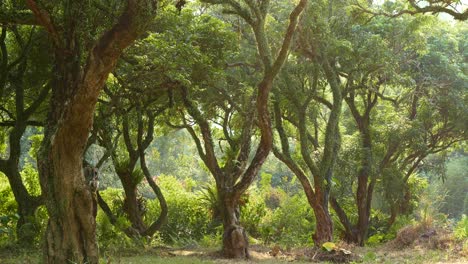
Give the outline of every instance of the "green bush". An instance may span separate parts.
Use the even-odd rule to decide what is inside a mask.
[[[459,240],[463,240],[468,238],[468,218],[466,215],[462,215],[462,218],[458,222],[455,227],[454,230],[454,234],[455,238]]]
[[[0,172],[0,202],[1,200],[0,207],[0,215],[11,215],[16,213],[17,209],[17,204],[15,198],[8,182],[7,178],[4,174]]]
[[[261,236],[261,232],[259,228],[262,220],[265,216],[267,214],[267,210],[265,202],[262,195],[256,188],[252,188],[245,196],[248,197],[246,203],[241,206],[240,209],[241,212],[240,217],[241,226],[245,228],[249,235],[257,238]]]
[[[288,197],[281,201],[280,207],[271,212],[267,213],[261,222],[260,229],[262,240],[266,243],[278,243],[287,246],[299,246],[313,243],[312,242],[312,235],[314,231],[315,223],[315,219],[311,207],[310,207],[304,194],[298,194],[291,197]]]
[[[37,196],[41,194],[41,190],[38,171],[29,163],[28,162],[21,172],[21,176],[26,187],[30,195]]]
[[[209,210],[196,193],[190,192],[185,188],[182,183],[173,176],[160,175],[157,179],[159,185],[166,199],[168,207],[168,220],[161,230],[161,236],[164,242],[174,244],[184,245],[193,243],[202,239],[207,234],[214,234],[215,230],[211,223],[211,219]],[[158,200],[149,200],[148,207],[147,219],[155,219],[159,216],[160,210]]]
[[[125,228],[130,226],[130,224],[123,214],[122,203],[123,195],[123,191],[119,189],[113,188],[109,188],[105,190],[100,192],[101,197],[104,199],[111,209],[114,214],[117,218],[117,226],[114,226],[104,212],[99,208],[96,218],[97,231],[97,235],[99,246],[102,250],[112,249],[117,250],[134,246],[134,241],[126,236],[122,231]]]
[[[16,236],[15,231],[16,224],[19,218],[19,215],[15,214],[12,214],[8,215],[0,215],[0,247],[11,244],[11,242],[16,240]]]

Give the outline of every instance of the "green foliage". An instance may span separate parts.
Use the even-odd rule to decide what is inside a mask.
[[[312,234],[314,229],[315,221],[312,210],[307,202],[304,194],[298,194],[291,197],[288,197],[281,201],[281,206],[271,212],[268,212],[262,220],[260,228],[261,230],[261,239],[266,243],[277,243],[288,246],[296,246],[310,244],[312,243]]]
[[[332,242],[326,242],[322,244],[322,248],[327,251],[329,252],[335,249],[336,249],[336,244]]]
[[[29,155],[34,159],[37,159],[37,154],[39,150],[41,142],[42,142],[43,138],[43,134],[34,134],[29,137],[30,143],[31,141],[31,147],[29,151]],[[39,132],[42,132],[42,130],[39,130]]]
[[[371,149],[361,147],[362,135],[350,109],[344,107],[336,139],[340,141],[336,167],[333,172],[331,190],[353,224],[358,218],[355,204],[357,175],[363,168],[361,161],[367,156],[371,160],[369,177],[376,180],[367,245],[375,245],[393,239],[400,228],[412,223],[413,217],[427,225],[450,218],[461,219],[453,231],[458,239],[466,239],[468,203],[466,168],[468,160],[464,152],[450,157],[447,163],[431,159],[430,155],[451,150],[466,139],[468,108],[466,64],[468,36],[464,22],[450,26],[430,16],[402,16],[392,19],[357,12],[348,1],[310,1],[288,61],[273,89],[278,91],[275,97],[284,115],[287,139],[296,161],[300,155],[296,125],[300,106],[308,102],[304,116],[310,142],[318,141],[310,146],[311,160],[324,167],[330,162],[319,162],[324,150],[327,120],[332,97],[328,81],[318,61],[329,63],[338,74],[343,96],[347,98],[353,90],[358,111],[362,114],[369,103],[365,100],[375,98],[376,107],[369,115]],[[129,98],[136,100],[150,112],[156,107],[170,105],[167,115],[156,122],[156,133],[158,137],[148,150],[147,164],[166,197],[169,210],[168,222],[153,240],[128,238],[120,231],[129,226],[122,207],[123,190],[109,188],[101,193],[119,219],[116,228],[100,210],[97,217],[98,239],[102,250],[166,243],[181,245],[197,243],[213,247],[221,237],[220,205],[214,185],[208,185],[209,173],[199,159],[191,137],[185,132],[168,133],[169,129],[159,125],[168,120],[173,121],[180,113],[186,124],[195,127],[194,120],[181,110],[177,91],[182,85],[190,91],[189,98],[211,126],[216,155],[223,154],[219,159],[221,167],[232,162],[239,150],[228,146],[226,134],[237,141],[245,116],[245,110],[250,108],[258,76],[262,75],[261,58],[256,54],[255,37],[243,20],[192,4],[197,10],[186,7],[179,13],[168,0],[163,2],[150,31],[129,49],[108,81],[106,89],[120,92],[114,97],[104,93],[101,99],[106,111],[122,110],[131,119],[135,118]],[[241,222],[250,235],[265,242],[293,246],[310,244],[315,222],[312,211],[298,181],[286,167],[270,157],[262,170],[258,186],[251,189],[242,197]],[[9,28],[4,42],[8,49],[10,63],[25,55],[25,70],[20,69],[21,61],[6,75],[10,80],[24,74],[18,85],[9,80],[2,88],[0,118],[4,124],[19,118],[15,110],[17,87],[24,87],[24,105],[29,107],[43,85],[48,83],[51,60],[46,48],[47,38],[41,30],[29,32],[30,26],[18,26],[14,32]],[[83,22],[76,31],[85,49],[93,40],[95,33],[112,24],[117,11],[123,8],[122,2],[109,7],[109,16],[101,16],[87,1],[81,10],[65,14],[79,16]],[[144,221],[148,223],[159,217],[159,205],[138,167],[127,173],[130,162],[121,139],[117,148],[116,171],[131,174],[134,183],[148,202]],[[265,19],[267,36],[273,55],[280,49],[288,14],[295,1],[272,1]],[[0,242],[14,240],[17,206],[6,177],[0,173]],[[22,154],[20,163],[22,179],[30,195],[40,195],[37,172]],[[29,155],[34,159],[43,136],[43,129],[35,129],[21,143],[25,146],[30,143]],[[24,232],[42,232],[46,225],[47,211],[40,207],[32,224],[24,226]],[[0,130],[0,159],[8,156],[8,128]],[[387,12],[408,7],[406,1],[386,1],[379,8]],[[121,131],[119,116],[106,121],[115,123],[104,128],[113,135]],[[386,223],[393,208],[401,214],[389,230]],[[43,119],[45,104],[27,120],[38,121]],[[137,135],[135,124],[130,124],[130,141],[134,142]],[[18,41],[28,35],[32,36],[29,44]],[[224,118],[228,118],[228,131],[223,133]],[[298,167],[307,170],[308,164],[299,160]],[[257,144],[258,134],[252,133],[252,145]],[[246,3],[255,1],[240,1],[242,8],[248,8]],[[340,225],[334,214],[336,232]],[[308,49],[308,56],[302,56],[302,49]],[[28,53],[23,54],[23,44],[28,47]],[[383,163],[388,154],[389,163]],[[427,169],[419,170],[422,163]]]
[[[38,171],[34,168],[32,164],[28,163],[26,165],[21,172],[21,176],[23,180],[23,182],[27,189],[29,194],[35,196],[39,196],[41,193],[40,185],[39,180],[39,176]]]
[[[364,262],[368,262],[372,263],[376,261],[377,257],[377,254],[375,252],[371,251],[368,252],[364,255],[363,260]]]
[[[16,234],[15,230],[16,228],[16,224],[19,218],[19,215],[15,214],[11,214],[9,215],[0,215],[0,247],[10,244],[14,241],[16,240]]]
[[[43,205],[37,209],[32,219],[27,219],[27,223],[22,226],[20,230],[16,230],[16,226],[19,218],[17,214],[17,204],[12,191],[5,176],[0,172],[0,200],[2,201],[0,204],[0,213],[1,221],[0,228],[4,231],[0,231],[0,243],[11,244],[16,242],[18,236],[24,236],[35,239],[32,241],[28,241],[34,246],[39,246],[42,239],[42,234],[45,232],[48,215],[45,207]],[[28,163],[21,173],[25,185],[30,193],[36,195],[40,194],[40,187],[39,185],[37,171]]]
[[[463,215],[456,225],[454,229],[454,234],[455,238],[460,239],[458,240],[463,240],[468,238],[468,217],[465,215]]]
[[[0,215],[11,215],[15,214],[17,209],[17,205],[12,191],[9,185],[8,181],[6,177],[3,173],[0,172],[0,200],[2,201],[0,204]]]
[[[209,210],[195,193],[187,191],[183,186],[184,185],[173,176],[160,175],[157,179],[158,184],[162,190],[168,205],[168,220],[166,225],[164,225],[161,231],[161,236],[166,243],[183,245],[190,244],[203,238],[205,234],[213,233],[214,229],[211,225],[211,219]],[[155,200],[148,201],[148,210],[147,219],[154,219],[159,213],[159,203]]]
[[[446,178],[445,183],[433,178],[433,184],[436,185],[437,194],[443,196],[443,200],[439,211],[446,214],[451,218],[459,219],[462,214],[468,215],[468,203],[464,202],[468,200],[468,194],[466,191],[468,188],[468,181],[466,165],[468,162],[468,157],[464,156],[458,156],[449,157],[449,160],[446,164],[446,173],[445,171]]]
[[[101,249],[105,251],[109,249],[117,250],[134,246],[135,245],[132,240],[127,237],[121,230],[122,230],[130,226],[130,224],[124,216],[123,208],[123,191],[118,189],[112,188],[108,188],[105,190],[100,192],[100,194],[107,203],[112,211],[117,217],[117,226],[112,225],[109,219],[102,210],[98,210],[98,213],[96,217],[97,233],[98,242]]]
[[[267,212],[265,201],[262,194],[260,193],[258,189],[254,188],[250,188],[248,192],[243,196],[247,196],[247,202],[240,207],[240,221],[241,225],[245,228],[249,235],[255,237],[259,237],[261,234],[260,226],[263,218],[266,216]]]
[[[212,185],[207,185],[203,187],[202,188],[199,192],[198,196],[203,206],[208,209],[210,216],[214,225],[219,225],[222,223],[222,216],[221,214],[222,210],[221,205],[219,201],[216,186],[215,184],[210,184]]]

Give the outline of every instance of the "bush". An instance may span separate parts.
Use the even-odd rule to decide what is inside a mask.
[[[2,247],[6,245],[11,244],[11,242],[16,240],[15,230],[16,224],[19,218],[19,215],[15,214],[11,214],[9,215],[1,215],[0,218],[0,246],[3,246]]]
[[[214,234],[215,230],[211,223],[211,217],[208,209],[201,200],[195,193],[187,191],[184,187],[182,183],[172,176],[161,175],[157,179],[159,185],[166,199],[168,207],[168,220],[161,230],[161,236],[164,242],[174,244],[190,244],[200,240],[207,234]],[[159,216],[160,210],[158,200],[152,200],[148,202],[148,208],[147,219],[155,219]]]
[[[285,198],[281,203],[280,207],[273,211],[266,214],[266,216],[262,219],[260,228],[262,240],[266,243],[278,243],[287,246],[293,247],[312,243],[312,233],[314,232],[315,220],[313,212],[306,199],[304,194],[298,194],[291,197]]]
[[[5,175],[0,172],[0,202],[1,200],[0,207],[0,215],[12,215],[16,213],[17,209],[17,204],[15,198],[8,182],[8,180]]]
[[[418,224],[414,225],[410,225],[405,227],[398,231],[397,235],[394,241],[393,240],[393,245],[397,248],[403,248],[411,246],[419,237],[424,228],[422,224]]]
[[[462,217],[458,223],[456,225],[454,229],[454,237],[459,240],[463,240],[468,238],[468,218],[466,215],[462,215]]]
[[[97,235],[99,246],[104,251],[110,248],[117,250],[130,247],[134,245],[133,241],[124,234],[121,230],[125,229],[125,228],[130,226],[130,224],[124,216],[122,207],[123,191],[119,189],[109,188],[103,191],[100,191],[100,194],[109,206],[112,211],[117,218],[117,227],[112,224],[109,219],[103,211],[99,208],[96,218],[97,231]]]
[[[261,232],[259,228],[262,220],[265,216],[267,214],[267,210],[264,199],[257,189],[253,188],[248,192],[248,200],[240,209],[241,212],[240,217],[241,226],[245,228],[249,235],[257,238],[261,236]]]

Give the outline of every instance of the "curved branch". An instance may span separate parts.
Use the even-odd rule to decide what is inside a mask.
[[[444,13],[451,15],[455,20],[465,21],[468,17],[468,9],[462,12],[458,12],[456,9],[447,7],[451,5],[446,4],[447,1],[432,1],[429,5],[422,7],[417,4],[415,0],[407,0],[414,9],[414,10],[405,9],[394,13],[390,13],[379,11],[379,12],[371,10],[363,6],[362,6],[357,0],[355,4],[362,12],[370,14],[374,16],[384,16],[393,18],[401,16],[405,14],[413,15],[418,14],[433,13],[431,14]],[[446,5],[437,5],[437,3],[443,3]]]

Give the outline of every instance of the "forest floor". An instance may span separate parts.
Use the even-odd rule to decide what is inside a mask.
[[[194,264],[217,263],[223,264],[240,263],[263,263],[267,264],[280,263],[332,263],[325,261],[320,261],[317,253],[310,249],[294,249],[286,251],[279,251],[276,256],[272,256],[272,249],[264,246],[256,245],[251,247],[251,259],[247,260],[235,261],[222,258],[220,254],[216,249],[204,248],[179,249],[167,248],[157,248],[142,250],[141,252],[121,250],[117,252],[102,252],[101,263],[112,264],[132,264],[155,263],[167,264],[171,263],[178,264]],[[468,263],[468,257],[460,255],[453,250],[431,250],[424,248],[413,247],[402,250],[398,250],[385,245],[376,247],[352,248],[354,256],[350,263],[389,263],[387,264],[400,263],[417,264],[421,263],[455,264]],[[2,249],[0,252],[0,263],[5,264],[22,263],[20,264],[39,263],[40,255],[39,251],[14,251]]]

